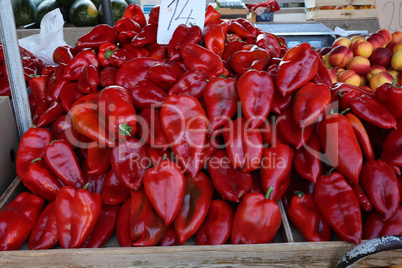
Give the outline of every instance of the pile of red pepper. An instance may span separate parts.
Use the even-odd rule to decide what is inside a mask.
[[[204,34],[198,26],[179,25],[168,45],[159,45],[156,41],[159,7],[154,7],[147,22],[140,8],[133,4],[128,7],[123,16],[114,26],[100,25],[79,39],[75,47],[58,47],[53,56],[58,65],[44,67],[41,76],[32,78],[29,83],[32,90],[31,109],[36,126],[28,130],[21,139],[17,155],[17,174],[27,189],[0,212],[0,245],[3,250],[19,249],[29,237],[29,249],[48,249],[60,244],[61,248],[102,247],[114,232],[121,247],[183,244],[193,236],[197,244],[254,243],[269,243],[273,240],[281,224],[281,213],[277,202],[282,200],[291,221],[308,241],[329,241],[333,232],[338,239],[359,244],[362,239],[401,233],[402,219],[401,198],[402,136],[401,105],[388,106],[390,91],[400,95],[401,89],[390,86],[376,93],[342,83],[332,84],[330,76],[318,53],[307,42],[288,49],[283,39],[259,29],[245,19],[221,20],[219,12],[207,6]]]

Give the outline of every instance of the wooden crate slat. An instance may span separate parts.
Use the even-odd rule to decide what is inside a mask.
[[[306,14],[306,19],[325,20],[339,20],[346,19],[344,20],[363,19],[372,19],[377,18],[377,13],[376,9],[354,10],[349,10],[346,9],[342,10],[314,10],[313,12],[315,13],[310,13],[311,11],[307,11]],[[310,15],[313,14],[315,15]]]
[[[338,6],[357,5],[371,5],[375,4],[375,0],[336,0],[338,1],[330,0],[305,0],[305,4],[306,8],[320,7],[323,6]]]

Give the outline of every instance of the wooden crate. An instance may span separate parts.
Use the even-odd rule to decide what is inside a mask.
[[[339,0],[335,1],[331,0],[305,0],[306,16],[306,20],[310,21],[313,20],[347,20],[370,19],[377,19],[377,11],[375,8],[371,9],[360,9],[361,6],[375,5],[375,0]],[[356,9],[321,9],[327,6],[352,6]]]

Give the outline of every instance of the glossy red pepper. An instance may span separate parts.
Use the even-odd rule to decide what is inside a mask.
[[[131,95],[132,101],[136,109],[155,108],[160,107],[164,103],[168,96],[166,92],[161,88],[154,83],[147,79],[143,79],[135,86],[131,90]]]
[[[271,187],[273,188],[273,192],[270,195],[270,199],[276,202],[279,201],[286,191],[289,185],[294,155],[294,150],[290,147],[286,145],[282,144],[277,144],[277,145],[264,149],[261,161],[260,173],[263,187],[265,193]]]
[[[88,186],[88,190],[92,193],[98,193],[100,194],[108,172],[107,171],[95,174],[91,174],[87,172],[88,170],[87,163],[84,161],[82,161],[81,169],[85,178],[89,184]]]
[[[358,199],[361,209],[367,212],[371,211],[373,207],[372,203],[369,198],[364,191],[360,185],[361,184],[353,184],[352,187]]]
[[[134,135],[136,131],[136,125],[137,121],[136,116],[135,109],[132,103],[129,91],[121,86],[113,85],[115,86],[110,86],[103,89],[102,90],[99,95],[99,113],[105,117],[108,123],[108,128],[110,132],[120,140],[124,140]]]
[[[100,192],[102,198],[103,204],[110,205],[115,205],[122,204],[130,195],[130,190],[122,184],[120,180],[118,179],[113,171],[114,170],[109,170],[106,177],[104,182],[103,183],[102,188]]]
[[[293,101],[293,117],[295,122],[301,127],[305,127],[317,121],[320,115],[324,113],[326,107],[330,104],[331,100],[331,93],[329,89],[326,85],[322,84],[316,84],[309,82],[296,91]]]
[[[142,47],[156,42],[157,40],[157,31],[158,25],[149,24],[145,26],[144,26],[139,33],[135,36],[134,37],[131,42],[131,45],[135,47]]]
[[[360,176],[360,184],[368,196],[374,207],[379,213],[385,221],[394,217],[398,210],[400,198],[398,180],[391,166],[381,160],[367,160],[363,166]]]
[[[94,174],[103,172],[109,170],[111,166],[110,162],[112,151],[112,149],[101,145],[95,141],[91,141],[88,147],[87,152],[87,156],[86,160],[88,167],[88,171],[86,171],[90,174]]]
[[[302,43],[293,47],[288,50],[283,58],[280,63],[278,68],[278,72],[276,82],[277,90],[284,96],[294,91],[305,84],[309,81],[316,75],[318,68],[319,63],[319,59],[315,51],[312,49],[310,44],[306,43]]]
[[[101,210],[102,204],[101,196],[97,193],[91,193],[85,189],[77,189],[67,186],[61,189],[58,194],[55,201],[56,219],[58,231],[58,235],[61,248],[77,248],[81,247],[95,225],[99,216]]]
[[[132,52],[132,51],[124,49],[125,48],[118,48],[114,51],[113,51],[110,57],[110,61],[111,65],[118,67],[120,67],[126,63],[127,62],[135,58],[137,58],[137,54]]]
[[[59,241],[57,228],[55,206],[55,202],[50,202],[46,207],[40,215],[35,224],[32,230],[31,234],[29,238],[29,250],[52,249],[57,245]]]
[[[280,9],[280,7],[277,1],[275,0],[268,0],[268,1],[251,4],[247,5],[247,7],[250,11],[253,10],[257,9],[259,7],[270,8],[268,9],[272,12],[279,11]]]
[[[368,135],[363,124],[362,123],[355,115],[351,113],[348,113],[344,116],[348,119],[352,126],[360,145],[366,160],[370,160],[375,158],[373,149]]]
[[[18,176],[23,179],[26,172],[28,171],[30,163],[35,159],[44,157],[47,147],[52,140],[52,136],[49,130],[42,128],[38,128],[32,127],[25,132],[20,141],[17,152],[16,163],[16,171]]]
[[[245,117],[248,121],[250,128],[256,128],[261,125],[268,115],[271,109],[272,102],[274,90],[274,85],[270,77],[267,72],[254,70],[250,70],[245,73],[239,78],[237,87],[239,96]]]
[[[220,56],[209,50],[201,46],[194,44],[185,44],[178,47],[182,58],[188,70],[197,70],[204,74],[208,78],[216,77],[224,74],[225,70]]]
[[[395,118],[398,121],[402,119],[402,108],[400,104],[402,103],[402,87],[394,83],[390,84],[388,83],[384,83],[379,87],[375,90],[374,97],[374,98],[390,111],[391,113]]]
[[[329,71],[326,67],[321,59],[320,59],[318,63],[318,69],[316,75],[312,78],[311,82],[315,83],[316,84],[322,84],[326,85],[330,90],[332,87],[332,80],[330,76]]]
[[[99,51],[97,55],[98,58],[101,66],[109,66],[111,65],[110,61],[110,57],[113,51],[114,51],[117,49],[117,45],[109,42],[105,42],[99,46]]]
[[[57,100],[59,100],[60,96],[60,93],[64,87],[71,83],[71,79],[63,77],[66,65],[64,64],[59,64],[53,77],[49,78],[47,90],[46,88],[46,101],[49,102]]]
[[[226,43],[225,48],[222,59],[228,63],[230,63],[231,58],[235,52],[242,50],[242,49],[247,43],[243,41],[239,40],[235,40],[228,43]]]
[[[135,4],[131,4],[129,5],[128,5],[124,12],[122,17],[125,18],[129,18],[133,20],[138,23],[141,27],[144,27],[147,23],[146,19],[142,10],[141,7]]]
[[[7,96],[11,97],[11,92],[10,85],[8,79],[9,78],[1,77],[0,78],[0,96]]]
[[[193,70],[186,73],[169,89],[168,94],[169,95],[187,95],[196,98],[200,100],[203,96],[203,92],[208,82],[207,81],[202,73],[196,70]]]
[[[222,77],[218,77],[210,80],[206,86],[203,91],[203,97],[205,101],[206,111],[210,124],[210,133],[212,133],[216,130],[224,125],[235,115],[236,111],[238,98],[237,90],[237,83],[235,79],[231,78],[225,79]]]
[[[166,137],[164,133],[162,128],[160,114],[158,110],[153,108],[145,108],[140,112],[138,119],[140,122],[138,125],[138,130],[137,132],[139,137],[153,148],[158,149],[166,150],[168,146]]]
[[[325,220],[319,211],[314,202],[313,194],[305,194],[300,192],[296,192],[287,210],[287,215],[291,221],[301,233],[306,240],[310,242],[323,241],[330,241],[331,237],[331,228]]]
[[[119,68],[118,68],[114,66],[108,66],[101,71],[99,77],[100,75],[100,85],[103,87],[111,86],[116,84],[115,82],[115,78]]]
[[[141,27],[137,22],[130,18],[126,17],[122,17],[122,18],[115,22],[114,27],[115,31],[118,33],[124,32],[131,31],[135,32],[136,34],[140,32],[141,31]]]
[[[66,46],[60,46],[55,49],[52,56],[54,63],[58,64],[61,63],[68,64],[72,59],[75,55],[75,49],[68,45],[64,45]]]
[[[79,145],[79,139],[81,135],[74,130],[71,119],[68,115],[62,115],[55,121],[51,124],[49,129],[51,133],[52,136],[57,140],[62,140],[66,141],[71,144],[71,146],[75,147]]]
[[[44,203],[44,199],[28,192],[23,192],[16,197],[0,211],[0,251],[13,250],[18,250],[24,243],[28,239],[29,235],[34,227],[36,222],[42,211]]]
[[[170,146],[175,154],[180,165],[183,169],[188,172],[194,177],[202,167],[201,162],[208,127],[208,123],[205,112],[198,100],[192,97],[183,95],[181,96],[171,95],[166,100],[162,107],[160,115],[163,129]]]
[[[386,221],[384,221],[381,215],[375,210],[372,211],[367,218],[364,224],[363,233],[363,239],[373,239],[379,237],[387,236],[392,235],[402,235],[402,206],[400,206],[396,215],[392,218]]]
[[[152,7],[149,14],[148,24],[153,24],[158,25],[159,16],[160,10],[160,6],[158,5],[156,5]]]
[[[132,246],[152,246],[157,245],[159,241],[167,230],[167,226],[165,225],[163,220],[158,214],[153,207],[150,200],[145,193],[143,187],[138,191],[131,191],[131,198],[129,226],[129,236],[133,242],[132,241]]]
[[[216,10],[220,7],[216,7],[218,8],[216,9],[211,5],[208,5],[206,10],[205,17],[205,21],[204,23],[205,25],[216,20],[219,20],[221,17],[221,13],[218,11]]]
[[[272,115],[267,118],[267,120],[259,127],[262,137],[264,145],[273,146],[277,144],[289,144],[283,139],[283,135],[278,131],[277,126],[277,120],[275,115]]]
[[[185,186],[183,202],[177,215],[174,220],[174,225],[175,231],[179,239],[181,245],[197,232],[204,220],[208,212],[211,203],[214,190],[212,183],[208,176],[201,172],[200,172],[193,178],[188,174],[185,175]]]
[[[162,61],[154,59],[148,58],[136,58],[124,64],[119,70],[116,74],[115,81],[116,85],[120,85],[129,90],[133,88],[142,80],[144,79],[149,69],[154,66],[162,63]]]
[[[230,121],[224,126],[223,132],[223,136],[225,141],[227,153],[230,160],[232,164],[235,168],[240,168],[244,171],[251,171],[255,170],[260,166],[260,162],[262,154],[263,146],[262,141],[262,137],[259,129],[251,129],[248,125],[248,121],[243,117],[238,117],[236,120]]]
[[[216,245],[225,244],[229,238],[232,229],[234,214],[235,213],[231,205],[227,201],[221,200],[212,200],[211,204],[209,208],[208,213],[204,221],[198,231],[196,235],[196,241],[198,245]]]
[[[95,93],[97,90],[100,82],[98,69],[95,66],[91,65],[87,65],[89,66],[85,66],[82,73],[78,79],[77,87],[80,92],[88,94],[91,93]]]
[[[54,174],[47,165],[45,161],[39,158],[33,160],[24,176],[23,181],[24,186],[28,188],[31,192],[36,194],[45,199],[50,200],[55,200],[56,196],[62,185]]]
[[[160,246],[174,246],[179,245],[179,240],[174,228],[173,224],[171,224],[167,229],[165,233],[160,240],[158,244]]]
[[[208,162],[208,172],[215,188],[222,197],[227,200],[235,202],[239,202],[242,197],[249,192],[252,182],[251,176],[250,172],[244,172],[240,169],[234,168],[229,159],[227,154],[225,150],[218,150],[213,154],[211,158]]]
[[[319,139],[317,134],[313,133],[307,144],[303,147],[295,151],[293,162],[295,169],[301,177],[314,183],[316,183],[316,180],[321,176],[323,171],[322,164],[320,157],[321,148]]]
[[[201,41],[203,37],[202,32],[200,27],[196,25],[190,26],[185,25],[187,24],[179,24],[173,33],[172,37],[169,42],[168,47],[168,53],[169,59],[173,61],[181,59],[180,53],[178,47],[181,45],[189,43],[196,44],[197,44]]]
[[[245,45],[242,49],[235,52],[232,55],[229,62],[230,66],[237,74],[242,75],[249,71],[260,71],[265,70],[268,64],[270,57],[269,53],[265,50],[255,45]]]
[[[46,162],[49,167],[63,184],[67,186],[78,188],[83,187],[86,183],[85,179],[83,176],[82,172],[75,154],[72,149],[70,145],[65,141],[59,140],[61,141],[52,141],[48,146],[45,153],[44,158]]]
[[[249,21],[243,18],[236,18],[238,19],[234,19],[230,20],[229,25],[228,32],[237,34],[242,37],[245,38],[255,38],[257,35],[257,31],[254,25]]]
[[[231,244],[250,244],[267,243],[274,238],[281,224],[281,213],[278,204],[270,199],[270,193],[272,192],[272,188],[270,188],[266,195],[258,193],[247,193],[241,201],[235,213],[233,223],[231,238]]]
[[[54,101],[52,102],[51,102],[48,108],[45,110],[41,116],[40,115],[39,122],[37,123],[37,127],[43,127],[47,126],[56,120],[63,114],[65,113],[65,111],[63,107],[59,101]]]
[[[220,57],[222,58],[225,46],[225,41],[227,36],[227,32],[229,27],[227,22],[223,20],[219,19],[208,23],[209,24],[205,24],[203,34],[204,32],[204,39],[205,47],[216,54]]]
[[[256,45],[266,50],[269,54],[271,59],[277,58],[281,58],[281,47],[279,43],[278,44],[278,40],[277,36],[267,32],[260,32],[257,36],[255,42]],[[270,62],[273,63],[273,61]]]
[[[111,165],[114,172],[116,176],[126,188],[133,190],[138,190],[142,186],[144,173],[148,165],[148,161],[146,155],[146,151],[143,145],[140,141],[135,138],[130,138],[121,143],[113,149],[111,159]]]
[[[150,202],[155,209],[158,215],[163,219],[165,226],[167,226],[172,223],[179,211],[182,204],[185,192],[185,180],[180,167],[175,163],[168,160],[163,160],[156,165],[145,172],[143,180],[145,192]]]
[[[49,107],[49,103],[43,101],[41,102],[40,102],[36,108],[32,118],[33,125],[38,124],[38,123],[41,116],[48,108]]]
[[[60,93],[60,98],[61,106],[63,107],[64,111],[69,112],[74,103],[79,99],[85,95],[85,94],[79,91],[77,85],[78,83],[73,82],[75,83],[69,83],[68,85],[64,86]]]
[[[157,65],[150,68],[147,73],[145,78],[151,81],[166,91],[170,89],[178,80],[184,73],[185,71],[177,64],[169,64],[168,62],[165,64]]]
[[[155,166],[161,161],[165,158],[165,155],[169,157],[166,159],[173,159],[172,154],[173,156],[173,152],[169,149],[165,150],[153,148],[152,146],[147,143],[144,145],[147,155],[149,159],[149,162],[151,166]]]
[[[325,155],[332,166],[349,180],[353,184],[358,183],[363,161],[362,151],[355,134],[352,126],[347,118],[340,114],[334,113],[326,116],[320,123],[318,132],[321,146]]]
[[[107,242],[114,232],[116,228],[118,212],[119,212],[120,208],[119,206],[113,206],[103,205],[101,209],[97,220],[95,225],[81,247],[86,248],[101,248]]]
[[[29,82],[29,86],[31,89],[32,93],[35,98],[36,99],[45,100],[46,96],[46,89],[48,84],[49,76],[45,75],[41,75],[39,76],[35,76],[31,78]]]
[[[130,224],[131,202],[131,198],[127,198],[121,207],[119,212],[118,215],[116,229],[116,237],[118,241],[120,247],[130,247],[132,246],[132,242],[130,236]]]
[[[99,68],[100,64],[99,60],[96,55],[92,50],[85,50],[76,55],[66,66],[64,71],[63,78],[71,80],[78,80],[78,79],[83,72],[85,67],[89,65],[93,65],[97,70]]]
[[[106,24],[100,24],[96,26],[89,32],[89,33],[80,37],[75,45],[77,50],[81,50],[84,48],[99,48],[100,45],[106,42],[108,42],[116,44],[117,42],[117,36],[116,32],[114,28]]]
[[[317,207],[324,218],[332,228],[339,239],[357,244],[360,244],[362,236],[362,220],[359,202],[352,188],[341,174],[337,172],[335,172],[330,175],[322,175],[317,181],[314,191],[314,200]]]
[[[402,120],[398,122],[397,129],[392,131],[387,135],[382,148],[381,159],[391,165],[400,166],[402,166]]]

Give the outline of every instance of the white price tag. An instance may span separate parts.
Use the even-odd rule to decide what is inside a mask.
[[[191,25],[197,25],[203,30],[205,19],[205,14],[206,0],[161,0],[157,38],[157,44],[168,44],[174,32],[178,25],[182,24]]]

